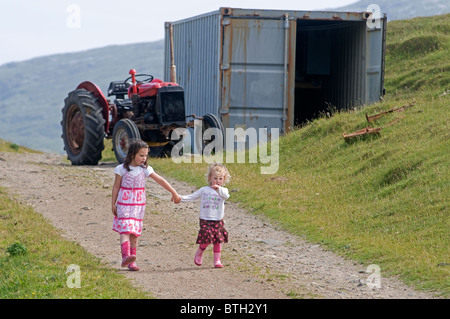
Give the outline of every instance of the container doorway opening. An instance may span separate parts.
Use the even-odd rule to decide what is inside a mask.
[[[306,123],[333,109],[346,109],[363,103],[360,98],[364,96],[365,84],[365,63],[364,59],[366,26],[364,21],[339,21],[298,19],[296,33],[295,76],[294,111],[294,126],[298,126]]]

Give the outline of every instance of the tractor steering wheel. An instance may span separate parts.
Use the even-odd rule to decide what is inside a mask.
[[[152,75],[146,74],[137,74],[135,75],[137,84],[140,84],[147,83],[151,82],[154,78]],[[124,81],[125,84],[129,83],[131,85],[132,83],[128,81],[132,78],[131,76],[127,78]],[[142,80],[137,80],[137,77],[147,77]]]

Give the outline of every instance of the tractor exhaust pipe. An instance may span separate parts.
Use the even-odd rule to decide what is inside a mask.
[[[170,57],[171,61],[170,70],[170,81],[176,83],[176,67],[174,63],[174,56],[173,37],[173,26],[170,22],[169,27],[170,46]]]

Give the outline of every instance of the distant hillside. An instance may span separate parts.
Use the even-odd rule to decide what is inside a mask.
[[[63,143],[61,137],[61,110],[68,92],[75,89],[80,82],[87,80],[94,81],[105,93],[110,81],[126,79],[130,69],[134,68],[140,73],[148,73],[162,79],[163,73],[163,62],[164,42],[161,40],[156,42],[104,47],[80,52],[53,55],[37,58],[22,62],[3,64],[0,68],[0,137],[6,140],[35,149],[57,153],[63,153]]]
[[[361,0],[359,2],[331,10],[355,12],[365,11],[370,4],[377,4],[380,8],[382,13],[387,13],[388,21],[397,20],[408,19],[416,17],[421,17],[445,14],[450,12],[450,1],[446,0],[430,0],[426,1],[414,0],[397,0],[393,1],[387,0]]]

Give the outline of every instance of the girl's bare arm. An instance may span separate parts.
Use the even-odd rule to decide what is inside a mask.
[[[122,179],[122,176],[121,176],[117,174],[115,175],[115,179],[112,190],[112,212],[114,216],[117,216],[117,205],[116,207],[117,199],[118,195]]]
[[[171,201],[175,202],[177,204],[181,201],[181,197],[180,196],[172,186],[162,177],[156,173],[153,173],[149,176],[152,178],[160,185],[172,194],[172,196]]]

